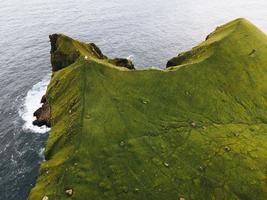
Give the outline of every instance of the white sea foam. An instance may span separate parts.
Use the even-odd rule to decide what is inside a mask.
[[[35,119],[35,116],[34,118],[33,114],[40,106],[41,108],[41,104],[40,102],[42,97],[45,93],[47,88],[48,82],[49,84],[50,75],[47,75],[43,80],[34,85],[33,86],[28,92],[24,100],[23,106],[20,108],[19,113],[19,114],[21,117],[25,122],[23,126],[24,131],[25,130],[29,130],[38,133],[45,133],[49,131],[50,129],[45,126],[39,127],[33,125],[32,123]]]

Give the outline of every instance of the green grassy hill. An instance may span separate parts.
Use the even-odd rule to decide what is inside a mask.
[[[51,107],[51,119],[52,127],[45,151],[46,161],[42,163],[37,182],[29,196],[29,200],[38,200],[46,196],[51,200],[71,199],[82,200],[218,200],[267,200],[267,194],[267,36],[245,19],[238,19],[216,29],[204,42],[187,52],[180,54],[168,62],[166,70],[131,70],[116,66],[106,57],[95,52],[91,45],[79,42],[63,35],[58,35],[51,52],[52,64],[60,64],[60,70],[54,72],[47,91],[48,100]],[[65,194],[68,189],[72,189],[73,195]]]

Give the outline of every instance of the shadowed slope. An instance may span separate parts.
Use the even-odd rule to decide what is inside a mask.
[[[238,19],[219,28],[204,42],[190,51],[180,55],[169,62],[169,68],[163,71],[154,70],[134,71],[114,66],[105,59],[99,59],[88,52],[76,59],[71,65],[54,73],[47,92],[48,99],[51,107],[51,117],[52,128],[45,152],[47,161],[42,164],[36,186],[32,189],[29,199],[34,200],[47,196],[51,199],[100,199],[113,199],[176,200],[180,198],[191,199],[252,199],[263,200],[267,198],[266,168],[267,150],[267,83],[267,37],[253,25],[243,19]],[[70,188],[74,194],[69,195],[64,192]],[[65,36],[60,35],[63,46]]]

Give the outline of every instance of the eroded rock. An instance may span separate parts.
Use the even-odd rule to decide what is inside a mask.
[[[51,127],[50,118],[50,108],[46,95],[44,95],[41,100],[42,106],[35,111],[33,115],[34,116],[36,117],[36,120],[33,121],[33,125],[39,126],[40,127],[44,125],[48,127]]]
[[[109,60],[115,65],[120,67],[124,67],[132,70],[135,69],[133,62],[131,60],[124,58],[116,58]]]
[[[89,47],[94,54],[100,59],[105,59],[108,57],[106,56],[105,56],[97,45],[93,43],[89,43]]]
[[[71,51],[67,54],[60,50],[59,51],[57,42],[60,35],[58,34],[51,34],[53,35],[49,35],[49,37],[51,45],[51,49],[50,53],[51,55],[51,59],[52,71],[54,72],[64,68],[65,67],[72,64],[79,58],[80,54],[80,52],[78,51]]]

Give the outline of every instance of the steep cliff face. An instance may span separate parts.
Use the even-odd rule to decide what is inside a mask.
[[[200,200],[213,199],[267,199],[267,168],[267,148],[267,36],[245,19],[238,19],[216,29],[204,42],[187,52],[180,54],[168,62],[166,71],[148,70],[140,71],[128,69],[109,59],[95,46],[79,42],[63,35],[57,35],[52,44],[51,57],[54,72],[46,94],[51,110],[50,122],[52,127],[46,147],[45,153],[46,161],[42,163],[37,182],[29,196],[29,200],[44,199],[76,199],[80,200],[95,199],[163,200],[192,199]]]

